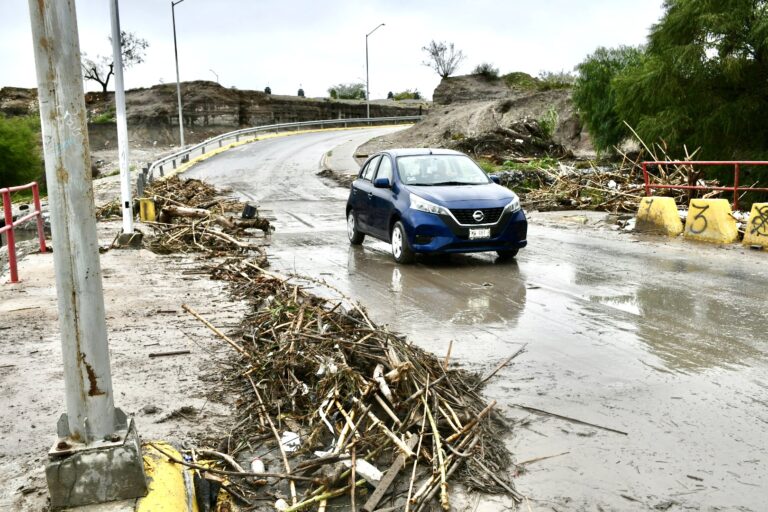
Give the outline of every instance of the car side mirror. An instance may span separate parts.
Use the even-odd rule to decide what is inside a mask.
[[[373,184],[375,188],[390,188],[391,184],[389,178],[376,178]]]
[[[496,175],[489,175],[489,177],[491,180],[493,182],[497,184],[501,184],[501,182],[500,178]]]

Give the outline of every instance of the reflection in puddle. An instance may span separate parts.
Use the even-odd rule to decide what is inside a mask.
[[[369,283],[389,282],[389,304],[395,316],[410,317],[415,313],[428,315],[431,319],[460,325],[489,324],[499,323],[515,325],[525,306],[526,288],[516,263],[497,263],[491,259],[460,255],[445,257],[420,259],[417,264],[406,266],[396,265],[389,254],[363,247],[350,247],[348,255],[349,286],[354,293],[368,303],[377,302],[364,300],[375,292]]]

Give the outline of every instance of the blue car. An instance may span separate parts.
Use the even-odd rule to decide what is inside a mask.
[[[417,253],[458,253],[494,251],[502,258],[513,258],[526,243],[527,221],[516,193],[499,185],[494,177],[489,177],[465,154],[455,151],[439,149],[394,149],[380,152],[372,156],[365,162],[351,188],[346,207],[347,231],[351,245],[360,245],[367,235],[392,243],[392,255],[398,263],[411,263]]]

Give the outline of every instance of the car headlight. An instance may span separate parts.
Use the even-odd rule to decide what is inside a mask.
[[[515,194],[513,194],[513,197],[510,203],[509,203],[504,207],[505,211],[515,212],[519,210],[521,208],[520,203],[519,197]]]
[[[444,206],[440,206],[421,197],[411,193],[410,198],[410,207],[415,210],[441,215],[449,215],[448,211]]]

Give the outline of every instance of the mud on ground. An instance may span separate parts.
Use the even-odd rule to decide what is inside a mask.
[[[198,264],[189,257],[156,255],[146,250],[112,250],[101,255],[105,301],[116,406],[135,418],[142,439],[163,439],[178,443],[218,433],[230,415],[230,405],[225,396],[207,398],[208,386],[200,377],[211,369],[211,359],[230,350],[195,319],[181,309],[182,301],[187,303],[224,330],[238,325],[245,305],[229,296],[226,283],[214,281],[198,274]],[[7,273],[3,275],[0,291],[0,409],[4,412],[0,417],[0,511],[42,510],[47,502],[47,490],[43,469],[47,452],[55,438],[55,426],[60,413],[65,413],[60,341],[52,254],[32,254],[22,260],[19,266],[21,284],[7,285]],[[100,245],[109,246],[120,228],[120,222],[98,223]],[[189,349],[191,354],[150,358],[150,354]]]

